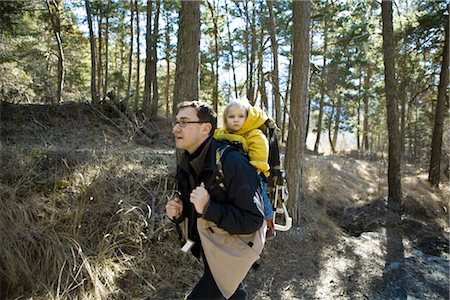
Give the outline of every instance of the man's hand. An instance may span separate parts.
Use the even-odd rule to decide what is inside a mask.
[[[193,203],[193,204],[195,208],[198,213],[203,214],[205,208],[210,199],[209,193],[208,192],[205,187],[204,183],[202,181],[201,185],[196,188],[191,192],[190,197],[190,202]]]
[[[182,200],[177,197],[173,199],[168,201],[166,205],[166,215],[167,215],[169,219],[174,220],[178,219],[181,215],[183,208]]]

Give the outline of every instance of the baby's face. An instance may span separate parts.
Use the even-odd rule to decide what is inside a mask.
[[[227,124],[227,129],[232,132],[236,132],[241,129],[246,119],[247,115],[246,111],[245,110],[241,108],[236,106],[233,106],[228,108],[228,112],[226,120]]]

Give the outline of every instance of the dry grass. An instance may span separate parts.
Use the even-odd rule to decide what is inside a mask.
[[[40,108],[37,114],[29,112],[10,115],[5,122],[2,114],[2,137],[0,185],[0,254],[0,299],[181,299],[200,275],[202,267],[192,256],[179,251],[177,235],[172,224],[164,218],[164,206],[168,197],[173,196],[175,161],[168,122],[160,119],[155,127],[162,129],[158,139],[151,147],[137,145],[134,136],[118,135],[117,130],[77,106],[55,114]],[[307,199],[302,213],[309,222],[301,231],[308,235],[305,255],[315,255],[315,249],[328,242],[331,235],[340,233],[340,229],[329,216],[336,217],[347,207],[386,196],[386,164],[339,157],[320,157],[308,156],[305,165],[305,192]],[[438,217],[448,226],[448,189],[434,190],[429,187],[424,177],[411,168],[404,178],[405,208],[421,216]],[[286,248],[281,235],[273,247]],[[75,129],[79,124],[85,124],[81,129]]]
[[[324,209],[329,216],[339,216],[345,208],[373,201],[387,196],[388,192],[387,185],[387,162],[379,161],[369,161],[338,156],[327,156],[323,157],[307,156],[305,163],[304,179],[307,197]],[[407,165],[402,170],[402,188],[404,196],[403,204],[410,214],[414,210],[416,211],[412,215],[422,218],[439,218],[442,226],[448,226],[449,191],[447,186],[443,185],[438,189],[431,188],[427,180],[426,173],[416,167]]]
[[[89,299],[146,298],[157,293],[171,294],[173,289],[172,282],[165,282],[166,269],[173,274],[173,278],[190,285],[194,279],[192,274],[179,271],[179,265],[173,263],[179,254],[178,249],[173,247],[176,237],[173,226],[163,219],[164,204],[174,189],[173,175],[175,166],[173,151],[168,138],[168,121],[158,120],[157,128],[164,128],[160,134],[161,141],[151,149],[133,144],[134,136],[118,136],[117,132],[79,105],[70,105],[52,110],[45,107],[8,107],[8,112],[2,111],[2,137],[0,187],[2,207],[0,213],[0,299]],[[189,257],[184,262],[192,267],[183,268],[194,274],[196,262]]]
[[[154,164],[155,154],[151,156],[152,166],[132,155],[114,154],[101,158],[93,157],[82,164],[72,166],[67,163],[63,153],[53,155],[53,159],[63,163],[48,167],[47,155],[29,157],[29,151],[15,148],[9,151],[3,149],[3,158],[15,156],[16,160],[3,160],[3,172],[1,189],[2,209],[0,213],[0,237],[2,298],[7,298],[28,295],[37,298],[64,299],[76,294],[84,299],[103,299],[121,291],[117,284],[128,271],[138,274],[143,271],[136,268],[141,262],[143,252],[153,245],[151,241],[168,235],[168,225],[162,221],[162,205],[173,189],[173,183],[168,176],[168,165],[161,160],[162,164]]]

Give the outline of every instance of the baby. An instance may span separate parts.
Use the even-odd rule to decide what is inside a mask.
[[[266,183],[263,176],[268,177],[270,168],[268,163],[269,149],[269,144],[266,135],[258,128],[265,123],[268,118],[264,111],[258,108],[251,106],[248,102],[240,101],[232,101],[226,107],[223,114],[224,129],[217,129],[214,134],[214,138],[220,141],[228,141],[233,143],[237,142],[242,146],[242,150],[248,155],[249,161],[257,170],[261,184],[262,194],[264,201],[264,213],[267,224],[266,240],[272,239],[275,235],[275,230],[273,220],[273,208],[268,197],[266,187]]]

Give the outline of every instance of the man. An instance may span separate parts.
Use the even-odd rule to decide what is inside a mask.
[[[216,125],[216,116],[210,107],[197,101],[180,103],[173,129],[177,149],[185,150],[178,166],[177,177],[179,196],[166,204],[166,215],[177,224],[183,223],[186,243],[182,250],[189,250],[198,258],[202,257],[204,264],[204,274],[186,299],[246,299],[246,293],[241,283],[254,261],[258,259],[264,244],[265,223],[263,213],[263,206],[256,172],[245,157],[236,151],[228,149],[227,154],[218,161],[218,149],[224,149],[222,144],[212,138]],[[212,184],[217,176],[217,164],[221,164],[222,182]]]

